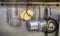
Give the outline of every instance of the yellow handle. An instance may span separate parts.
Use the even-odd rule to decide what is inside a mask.
[[[22,19],[26,20],[26,21],[31,20],[32,17],[34,16],[34,12],[32,10],[28,9],[26,14],[26,10],[21,13],[20,16]],[[28,13],[28,14],[27,13]],[[28,15],[29,14],[29,15]]]

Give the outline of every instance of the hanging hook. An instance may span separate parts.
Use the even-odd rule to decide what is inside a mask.
[[[40,3],[39,5],[39,20],[40,18]]]
[[[44,16],[44,18],[50,18],[51,14],[51,9],[48,5],[45,9]]]

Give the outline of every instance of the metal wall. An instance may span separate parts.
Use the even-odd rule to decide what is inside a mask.
[[[46,1],[51,2],[57,2],[58,1],[59,3],[60,0],[29,0],[28,1],[39,2],[48,2]],[[26,2],[27,0],[0,0],[0,1],[5,2]]]

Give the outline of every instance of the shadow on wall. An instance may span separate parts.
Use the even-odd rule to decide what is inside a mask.
[[[11,33],[7,32],[0,31],[0,36],[11,36]]]

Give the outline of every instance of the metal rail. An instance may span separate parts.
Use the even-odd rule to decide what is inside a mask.
[[[29,4],[38,5],[47,5],[54,6],[59,5],[60,7],[60,2],[27,2],[29,3],[25,2],[0,2],[0,4],[7,5],[25,5]]]

